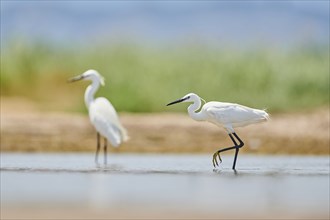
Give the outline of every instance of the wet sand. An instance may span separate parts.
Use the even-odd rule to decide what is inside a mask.
[[[223,218],[258,219],[329,219],[329,156],[270,156],[240,155],[237,165],[237,172],[230,169],[233,157],[230,153],[223,156],[223,162],[219,168],[213,169],[210,155],[140,154],[109,154],[108,165],[93,163],[94,155],[87,153],[44,154],[23,154],[1,153],[1,218],[48,219],[99,219],[106,218],[179,219],[219,219]]]

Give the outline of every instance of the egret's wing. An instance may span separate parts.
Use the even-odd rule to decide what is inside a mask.
[[[99,132],[109,140],[113,146],[118,146],[122,141],[127,139],[127,136],[126,131],[121,124],[114,108],[110,102],[106,99],[101,97],[102,98],[97,98],[90,106],[89,113],[91,122],[95,127],[98,132]]]
[[[261,110],[251,108],[237,104],[231,103],[227,103],[213,102],[213,106],[212,104],[210,105],[205,109],[210,118],[211,118],[215,121],[224,125],[229,125],[227,124],[243,126],[249,124],[249,123],[253,123],[266,119],[263,115],[265,112]]]

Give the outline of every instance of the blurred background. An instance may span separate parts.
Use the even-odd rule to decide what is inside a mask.
[[[182,218],[187,219],[228,218],[243,219],[329,219],[329,1],[144,1],[59,1],[1,0],[1,103],[0,108],[1,142],[0,219],[107,219],[111,218],[132,219]],[[268,110],[271,121],[235,130],[245,143],[237,161],[237,172],[232,172],[233,151],[223,154],[223,162],[218,169],[213,169],[212,156],[215,151],[232,144],[225,131],[211,124],[193,121],[186,112],[187,103],[166,107],[167,103],[182,97],[192,91],[208,101],[235,102],[255,108]],[[84,72],[88,69],[97,69],[105,78],[106,85],[100,88],[96,95],[108,98],[119,112],[120,118],[131,139],[118,148],[109,148],[108,165],[95,165],[96,133],[89,120],[83,97],[89,82],[67,83],[67,79]]]
[[[125,125],[131,127],[132,141],[127,150],[150,143],[150,148],[132,151],[163,151],[153,145],[161,145],[166,139],[163,134],[151,134],[155,127],[142,127],[150,124],[161,127],[161,117],[156,118],[156,113],[185,112],[187,105],[182,104],[174,107],[165,107],[165,104],[190,92],[195,92],[208,101],[214,100],[239,103],[256,108],[266,109],[276,118],[279,113],[284,123],[277,125],[277,131],[286,136],[282,143],[298,141],[287,131],[294,130],[301,135],[311,136],[304,151],[314,153],[328,153],[326,136],[329,129],[329,1],[323,1],[52,1],[1,1],[1,114],[2,150],[80,150],[94,149],[94,132],[88,123],[87,113],[83,100],[83,94],[88,82],[69,84],[65,80],[89,69],[96,69],[106,78],[106,86],[99,90],[97,95],[107,97],[121,114]],[[88,144],[83,140],[66,140],[67,130],[62,130],[69,125],[74,133],[91,135]],[[45,115],[46,111],[79,115],[86,125],[83,130],[78,119],[74,122],[73,115],[62,121],[60,115]],[[32,137],[48,130],[53,133],[57,124],[59,131],[56,138],[43,137],[31,143]],[[208,144],[203,140],[190,149],[186,139],[179,143],[188,147],[184,151],[199,151],[197,145],[208,153]],[[137,115],[133,113],[153,113],[154,117],[138,120]],[[34,117],[25,115],[22,121],[22,111],[31,112],[41,111]],[[170,151],[170,145],[179,145],[176,135],[171,143],[163,144]],[[215,139],[218,134],[225,136],[220,129],[212,127]],[[152,135],[144,140],[137,141],[140,135]],[[22,147],[19,140],[24,140],[31,147]],[[290,116],[282,117],[287,113],[301,115]],[[206,127],[190,124],[196,129]],[[179,125],[174,118],[172,126]],[[136,133],[143,128],[145,133]],[[167,124],[172,119],[168,115]],[[189,119],[181,123],[191,123]],[[315,124],[311,130],[309,124]],[[35,148],[36,144],[44,147]],[[29,118],[32,123],[26,123]]]

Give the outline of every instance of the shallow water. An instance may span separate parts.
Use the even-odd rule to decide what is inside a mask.
[[[34,217],[55,216],[59,218],[78,217],[109,218],[113,217],[136,218],[159,218],[163,217],[208,218],[248,217],[259,218],[289,217],[294,218],[329,218],[329,157],[309,156],[265,156],[239,155],[236,172],[231,170],[232,156],[224,156],[220,168],[213,169],[211,155],[164,155],[142,154],[111,154],[108,158],[108,165],[95,165],[93,154],[21,154],[1,153],[1,217]]]

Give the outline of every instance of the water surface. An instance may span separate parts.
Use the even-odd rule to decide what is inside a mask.
[[[72,153],[68,154],[21,154],[1,153],[1,217],[49,217],[66,218],[70,217],[83,218],[168,218],[172,217],[177,218],[273,218],[277,217],[292,218],[329,218],[329,157],[309,156],[263,156],[239,155],[236,172],[231,170],[233,156],[223,156],[223,162],[219,168],[213,169],[211,155],[164,155],[142,154],[110,154],[108,160],[108,165],[95,165],[93,154]]]

